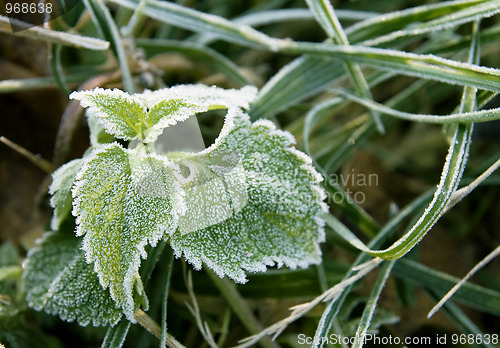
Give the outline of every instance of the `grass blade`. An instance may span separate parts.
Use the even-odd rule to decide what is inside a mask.
[[[486,2],[480,2],[475,5],[450,12],[442,16],[421,24],[412,27],[407,29],[398,30],[388,34],[380,36],[374,39],[368,40],[363,42],[363,45],[370,46],[375,46],[407,36],[412,36],[425,34],[448,29],[483,18],[491,17],[500,11],[500,1],[488,1]],[[448,8],[446,7],[440,7],[441,10]]]
[[[475,5],[487,2],[487,0],[467,0],[463,1],[458,1],[440,2],[433,4],[419,6],[399,11],[395,11],[390,13],[370,18],[362,22],[355,24],[347,29],[346,32],[351,42],[358,43],[369,39],[381,37],[409,26],[434,20],[444,16],[455,13]]]
[[[383,114],[410,121],[419,122],[438,124],[452,124],[460,122],[463,123],[471,123],[486,122],[500,119],[500,108],[468,112],[442,115],[417,114],[399,111],[373,101],[369,99],[360,97],[344,89],[336,88],[329,89],[350,100],[375,110],[382,114]]]
[[[129,329],[131,324],[129,320],[123,319],[114,327],[110,327],[107,332],[105,337],[101,345],[101,348],[121,348],[125,340]]]
[[[459,328],[461,332],[467,335],[474,335],[476,339],[475,342],[478,346],[488,348],[494,348],[498,346],[490,343],[488,344],[482,339],[485,335],[467,316],[459,307],[451,303],[446,303],[443,309],[447,317]],[[437,300],[436,296],[430,294],[433,299]]]
[[[107,38],[111,43],[119,64],[123,82],[124,88],[127,92],[131,94],[135,92],[135,88],[131,72],[128,64],[127,55],[124,49],[119,31],[118,30],[109,10],[101,0],[91,1],[89,3],[92,7],[97,19]]]
[[[238,43],[247,46],[275,50],[274,40],[249,26],[234,23],[221,17],[205,13],[172,3],[168,2],[150,0],[143,9],[143,14],[158,21],[176,26],[199,33],[208,33],[226,41]],[[110,0],[110,2],[115,3],[121,6],[134,10],[139,2],[128,0]]]
[[[350,60],[355,62],[372,66],[376,68],[414,77],[444,82],[450,84],[464,85],[494,91],[500,90],[500,70],[452,60],[428,54],[417,54],[394,50],[351,45],[347,46],[343,45],[334,46],[322,43],[292,42],[279,41],[279,51],[291,54],[316,54],[344,60]]]
[[[360,323],[357,330],[354,343],[351,348],[360,348],[363,346],[370,323],[374,313],[377,306],[377,302],[380,296],[382,290],[389,276],[394,265],[395,261],[390,261],[384,263],[381,268],[381,272],[378,277],[373,287],[366,305],[362,315]]]
[[[341,24],[336,15],[333,7],[329,1],[321,0],[306,0],[306,2],[319,23],[328,35],[337,45],[349,45],[348,39],[342,28]],[[372,99],[370,90],[359,66],[356,64],[349,61],[345,61],[345,64],[352,80],[359,94],[369,99]],[[384,133],[385,131],[379,115],[373,109],[369,109],[370,114],[371,114],[380,133]]]
[[[489,262],[500,254],[500,246],[495,249],[469,271],[464,278],[463,278],[434,306],[428,314],[427,318],[432,317],[458,290],[466,283],[468,279],[472,276],[479,270],[489,263]]]
[[[145,49],[151,54],[169,52],[167,51],[177,52],[185,55],[190,58],[194,59],[201,62],[211,68],[215,71],[219,71],[224,74],[235,83],[240,86],[251,84],[249,80],[240,70],[237,65],[223,55],[214,50],[209,47],[195,43],[172,40],[146,39],[136,39],[135,42],[137,46]]]
[[[355,247],[371,255],[387,259],[392,260],[402,257],[414,247],[425,235],[441,216],[449,201],[451,196],[456,189],[462,175],[466,160],[472,132],[472,125],[467,125],[459,124],[452,140],[440,182],[432,200],[424,213],[416,223],[407,233],[388,248],[383,250],[374,250],[370,249],[342,224],[337,219],[330,215],[326,217],[326,223]]]
[[[70,34],[65,32],[57,31],[30,25],[24,29],[13,34],[10,24],[10,21],[15,21],[18,26],[24,26],[23,22],[0,15],[0,32],[3,32],[36,40],[42,40],[47,42],[94,50],[107,50],[109,47],[109,42],[95,38],[80,35]]]

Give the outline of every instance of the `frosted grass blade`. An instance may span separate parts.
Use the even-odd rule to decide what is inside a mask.
[[[79,35],[71,34],[64,32],[47,29],[35,26],[36,27],[30,26],[30,27],[20,31],[13,35],[30,38],[37,40],[41,40],[53,43],[94,50],[107,50],[109,47],[109,42],[96,38]],[[12,30],[10,24],[11,19],[0,14],[0,32],[12,34]]]
[[[205,13],[172,3],[168,2],[150,0],[143,9],[144,14],[151,18],[189,30],[201,33],[208,33],[226,41],[238,43],[247,46],[275,50],[274,40],[249,26],[234,23],[221,17]],[[133,10],[139,2],[131,0],[109,0],[111,2]]]
[[[306,2],[318,21],[330,38],[332,38],[335,43],[341,45],[349,45],[349,41],[336,15],[333,7],[329,1],[321,0],[306,0]],[[361,95],[371,100],[371,93],[368,85],[359,66],[356,64],[346,60],[345,63],[349,74],[358,92]],[[383,134],[385,131],[379,115],[374,109],[368,109],[373,118],[379,132]]]
[[[419,122],[438,124],[454,124],[458,122],[465,123],[471,123],[486,122],[500,119],[500,108],[460,113],[454,113],[446,115],[412,114],[414,113],[403,112],[386,106],[373,101],[369,99],[360,97],[346,90],[338,88],[331,88],[331,90],[350,100],[363,105],[369,108],[376,110],[381,114],[383,114],[410,121]]]
[[[385,43],[407,36],[412,36],[425,34],[448,29],[483,18],[487,18],[497,14],[500,10],[500,1],[489,1],[485,2],[480,2],[479,4],[462,9],[448,12],[450,13],[424,23],[415,25],[410,28],[406,29],[397,30],[391,33],[374,38],[369,40],[363,41],[363,45],[370,46],[376,46]],[[448,4],[451,8],[453,5]]]
[[[440,2],[433,4],[414,7],[400,11],[396,11],[386,14],[382,14],[379,16],[375,16],[366,20],[355,24],[347,29],[346,32],[351,42],[359,43],[363,41],[383,36],[388,35],[392,32],[399,30],[413,24],[417,26],[428,21],[436,20],[441,17],[469,8],[469,7],[488,2],[488,0],[466,0],[464,1],[452,1]]]
[[[367,332],[370,326],[370,323],[376,308],[377,308],[377,302],[389,276],[394,265],[395,261],[390,261],[384,263],[381,268],[381,271],[377,279],[377,280],[373,286],[361,318],[361,320],[356,333],[355,340],[351,348],[361,348],[364,344]]]

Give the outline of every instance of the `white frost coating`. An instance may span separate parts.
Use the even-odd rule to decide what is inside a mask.
[[[146,106],[150,109],[155,105],[164,100],[176,99],[180,99],[193,104],[206,107],[213,105],[222,105],[229,109],[235,107],[248,108],[250,103],[256,98],[257,90],[255,86],[246,86],[240,89],[224,89],[214,86],[208,86],[200,84],[194,85],[179,85],[154,91],[146,91],[141,94],[135,94],[134,97],[140,98]]]
[[[146,107],[139,99],[129,95],[129,94],[118,89],[108,90],[110,89],[103,89],[98,87],[92,90],[71,93],[69,97],[71,99],[79,100],[82,106],[90,108],[90,111],[96,116],[98,123],[102,125],[107,132],[118,138],[126,140],[134,140],[138,135],[138,123],[140,123],[146,118]]]
[[[162,118],[147,130],[144,142],[149,143],[155,141],[164,128],[185,120],[194,114],[207,111],[213,108],[225,108],[229,109],[238,108],[248,108],[250,103],[255,99],[257,90],[254,86],[246,86],[239,90],[233,89],[224,89],[214,86],[199,85],[180,85],[154,91],[147,91],[142,94],[137,95],[150,110],[154,110],[155,106],[159,105],[166,100],[179,101],[179,104],[184,103],[187,105],[180,107],[167,116]]]
[[[75,159],[58,168],[52,175],[52,182],[49,188],[49,192],[52,196],[50,200],[50,204],[54,211],[50,224],[52,230],[58,230],[62,221],[67,215],[71,211],[72,203],[71,189],[77,173],[82,164],[83,160],[81,159]]]
[[[171,236],[171,245],[177,257],[184,256],[197,270],[204,263],[221,277],[226,275],[238,282],[247,282],[244,271],[255,272],[263,272],[268,267],[285,265],[291,268],[304,267],[321,262],[320,242],[324,241],[324,221],[321,216],[328,208],[323,201],[326,195],[317,184],[323,179],[312,166],[310,158],[301,152],[289,147],[294,141],[289,133],[277,129],[272,122],[265,120],[251,124],[248,115],[237,109],[231,109],[228,113],[220,135],[210,147],[191,156],[205,158],[226,151],[240,156],[245,175],[246,190],[248,194],[248,203],[238,212],[228,219],[200,230],[184,233],[178,231]]]
[[[78,99],[83,107],[89,107],[91,112],[96,115],[99,124],[103,126],[108,133],[125,140],[132,140],[139,137],[146,143],[153,143],[161,133],[164,128],[186,120],[189,116],[215,108],[248,108],[250,103],[256,98],[257,89],[250,85],[238,90],[232,89],[224,89],[213,86],[197,85],[180,85],[173,87],[131,95],[118,89],[110,90],[99,88],[90,91],[74,92],[70,95],[70,99]]]
[[[29,306],[37,310],[43,310],[50,314],[57,314],[62,319],[68,321],[77,321],[80,325],[85,326],[91,323],[95,326],[115,325],[122,316],[122,311],[116,307],[108,292],[99,285],[97,275],[92,271],[92,266],[85,263],[83,252],[79,249],[80,241],[64,231],[45,233],[43,239],[38,242],[36,247],[31,249],[24,264],[23,278],[27,294],[27,301]]]
[[[73,210],[78,225],[76,233],[84,236],[82,248],[88,263],[94,262],[94,269],[102,286],[109,289],[112,298],[123,311],[129,320],[133,320],[135,304],[132,295],[141,258],[147,257],[144,247],[148,244],[155,246],[158,240],[171,233],[177,228],[179,215],[185,213],[185,207],[180,179],[179,166],[172,163],[166,158],[156,155],[149,155],[139,149],[135,150],[126,150],[116,143],[101,146],[93,150],[78,173],[73,190]]]

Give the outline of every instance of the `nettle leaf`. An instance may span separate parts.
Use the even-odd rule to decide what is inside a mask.
[[[167,233],[174,231],[177,227],[179,216],[185,213],[183,197],[184,192],[180,184],[182,178],[179,167],[164,157],[146,153],[143,149],[131,150],[124,149],[116,143],[99,146],[88,156],[78,174],[72,191],[73,197],[73,213],[77,218],[77,235],[84,235],[83,245],[88,263],[93,262],[101,284],[105,288],[109,286],[111,296],[129,319],[133,321],[134,305],[132,290],[135,282],[140,282],[138,271],[140,264],[140,257],[146,258],[145,245],[149,244],[153,246]]]
[[[99,145],[113,142],[115,140],[114,136],[106,132],[105,128],[99,123],[98,116],[91,109],[87,109],[86,113],[88,126],[90,133],[90,143],[92,147],[96,147]]]
[[[177,256],[183,255],[197,270],[204,263],[221,277],[226,275],[241,283],[246,281],[245,270],[253,272],[265,271],[267,266],[305,267],[322,261],[319,243],[324,240],[324,222],[319,216],[328,209],[324,202],[325,194],[318,184],[322,179],[312,166],[310,158],[292,147],[294,140],[291,134],[277,129],[271,121],[261,121],[251,124],[248,115],[237,109],[233,109],[228,112],[224,126],[219,137],[211,147],[191,157],[173,155],[177,162],[189,168],[190,174],[186,185],[187,223],[181,218],[180,227],[171,237],[171,245]],[[197,227],[189,221],[196,219]]]
[[[92,265],[86,264],[84,252],[80,249],[82,240],[75,238],[73,233],[57,232],[46,232],[39,245],[30,251],[24,265],[23,275],[27,301],[29,306],[37,310],[44,310],[50,314],[57,314],[64,320],[71,322],[76,320],[80,325],[85,326],[91,323],[95,326],[114,325],[118,322],[122,315],[122,310],[118,308],[107,290],[100,285],[97,275],[93,270]],[[136,295],[137,306],[145,302],[145,298]]]
[[[145,143],[153,143],[165,128],[184,120],[197,113],[215,109],[230,109],[236,107],[248,108],[251,101],[255,99],[257,91],[255,87],[247,86],[237,90],[226,90],[214,86],[196,85],[180,85],[174,87],[130,95],[118,89],[110,90],[99,88],[89,91],[73,92],[69,98],[80,100],[83,107],[90,107],[90,111],[109,134],[124,140],[140,139]]]
[[[144,142],[149,143],[155,141],[162,132],[164,128],[185,120],[194,114],[217,109],[248,108],[250,102],[256,98],[257,89],[252,86],[247,86],[240,89],[224,89],[214,86],[199,85],[180,85],[169,88],[152,91],[148,91],[137,96],[142,98],[149,110],[148,114],[150,126],[146,132],[146,136]]]
[[[49,192],[52,196],[50,202],[51,207],[54,208],[53,216],[51,220],[51,230],[58,230],[65,217],[68,216],[72,209],[72,199],[71,190],[77,173],[83,163],[83,159],[75,159],[58,168],[52,175],[53,180],[49,188]]]
[[[145,106],[138,100],[129,94],[118,89],[109,90],[109,89],[96,88],[91,91],[74,92],[70,95],[70,99],[78,99],[83,107],[90,107],[90,111],[97,117],[99,122],[109,134],[113,135],[118,138],[126,140],[132,140],[141,134],[141,127],[144,123],[147,111]]]

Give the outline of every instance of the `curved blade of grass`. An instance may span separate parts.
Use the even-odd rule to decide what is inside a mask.
[[[417,54],[394,50],[351,45],[347,46],[343,45],[334,46],[321,43],[279,41],[279,51],[294,54],[318,54],[369,65],[376,68],[410,76],[453,84],[469,86],[498,92],[500,88],[500,70],[452,60],[428,54]]]
[[[377,306],[377,302],[380,296],[382,290],[385,285],[387,280],[396,261],[390,261],[384,263],[381,268],[381,271],[374,285],[370,294],[361,318],[360,323],[357,329],[354,342],[351,348],[361,348],[365,341],[367,332],[371,322],[374,313]]]
[[[433,316],[459,289],[466,283],[468,279],[472,276],[479,270],[489,263],[489,262],[500,254],[500,246],[499,246],[490,253],[482,260],[478,263],[467,273],[465,277],[460,280],[439,302],[431,309],[427,316],[428,319]]]
[[[411,250],[425,235],[441,216],[444,212],[453,194],[457,188],[463,172],[467,159],[473,127],[473,124],[458,124],[453,137],[450,143],[450,147],[442,173],[441,179],[433,198],[431,202],[424,213],[411,229],[402,237],[387,249],[375,251],[368,248],[358,239],[346,229],[342,228],[340,233],[347,233],[345,235],[352,244],[364,251],[372,255],[387,259],[396,259],[401,257]],[[475,110],[476,100],[476,89],[467,86],[464,90],[460,106],[460,112]],[[479,49],[477,37],[479,30],[479,23],[475,22],[473,29],[474,39],[471,44],[469,55],[469,62],[478,62],[479,58]],[[328,220],[332,221],[331,216]]]
[[[432,191],[428,191],[413,201],[394,216],[379,232],[368,244],[368,248],[375,248],[379,247],[396,232],[398,226],[407,218],[422,208],[432,195]],[[315,342],[321,342],[323,337],[327,336],[339,311],[351,290],[352,290],[352,286],[345,288],[340,296],[338,301],[330,302],[323,313],[315,333]],[[348,278],[353,272],[355,267],[367,261],[371,256],[365,253],[361,253],[354,262],[351,268],[346,274],[344,279]],[[333,232],[338,232],[338,230],[334,228]],[[324,216],[325,220],[328,216]],[[400,262],[399,260],[396,265]]]
[[[459,124],[452,140],[446,162],[444,166],[441,180],[435,193],[433,199],[424,213],[412,228],[402,237],[387,249],[381,250],[373,250],[369,248],[342,224],[337,219],[330,215],[326,217],[326,223],[354,246],[363,251],[373,256],[391,260],[397,259],[403,256],[413,248],[425,235],[441,216],[449,201],[451,196],[457,187],[465,165],[472,132],[472,125],[467,125]]]
[[[274,40],[249,26],[234,23],[221,17],[205,13],[172,3],[168,2],[150,0],[143,9],[144,15],[162,22],[200,33],[208,33],[226,41],[238,43],[247,46],[274,50]],[[111,0],[109,1],[130,9],[135,9],[138,3],[137,1],[129,0]]]
[[[421,23],[431,21],[441,17],[449,15],[475,5],[488,2],[488,0],[467,0],[463,1],[454,1],[440,2],[429,5],[424,5],[403,10],[380,15],[355,24],[347,29],[346,32],[351,42],[358,43],[365,40],[378,38],[384,36],[389,33],[399,30],[415,23],[417,27]]]
[[[336,15],[333,7],[329,1],[323,0],[306,0],[306,2],[313,13],[316,19],[330,38],[338,45],[349,45],[348,39]],[[349,74],[359,94],[369,99],[372,99],[371,92],[359,66],[356,64],[346,60],[345,63]],[[368,109],[375,122],[376,127],[381,134],[385,133],[384,127],[378,114],[374,109]]]
[[[470,112],[441,115],[417,114],[399,111],[368,99],[360,97],[344,89],[336,88],[331,88],[331,90],[336,92],[345,98],[370,108],[376,110],[381,114],[383,114],[410,121],[438,124],[453,124],[458,122],[465,123],[473,123],[486,122],[500,119],[500,108],[497,108]]]
[[[50,61],[50,66],[51,72],[60,90],[67,96],[71,93],[71,92],[66,82],[61,61],[61,55],[62,45],[57,44],[52,47],[52,55]]]
[[[13,34],[10,23],[10,21],[15,21],[17,25],[22,26],[23,22],[0,15],[0,32],[3,32],[36,40],[41,40],[53,43],[94,50],[107,50],[109,47],[109,42],[95,38],[80,35],[70,34],[65,32],[57,31],[31,25],[25,29],[24,29]]]
[[[214,50],[209,47],[195,43],[189,42],[184,42],[173,40],[145,39],[136,39],[135,42],[137,46],[145,49],[150,53],[163,53],[167,51],[177,52],[185,55],[190,58],[194,59],[201,62],[214,70],[222,73],[234,82],[240,86],[251,84],[248,78],[243,74],[241,72],[237,65],[223,55]]]
[[[391,33],[377,37],[373,39],[364,41],[362,45],[371,46],[376,46],[402,37],[420,35],[452,28],[467,23],[472,22],[481,18],[488,18],[500,12],[500,1],[496,0],[494,1],[480,2],[475,5],[458,10],[451,11],[444,15],[424,23],[415,25],[407,29],[397,30]],[[440,5],[440,10],[445,9],[450,7],[454,7],[453,4],[447,3],[448,6],[442,7]]]
[[[105,4],[100,0],[89,1],[89,3],[92,8],[97,20],[98,20],[106,38],[111,42],[113,50],[117,58],[120,67],[124,88],[127,92],[131,94],[135,92],[135,87],[133,81],[131,72],[128,63],[127,56],[122,43],[120,34],[112,16]]]

